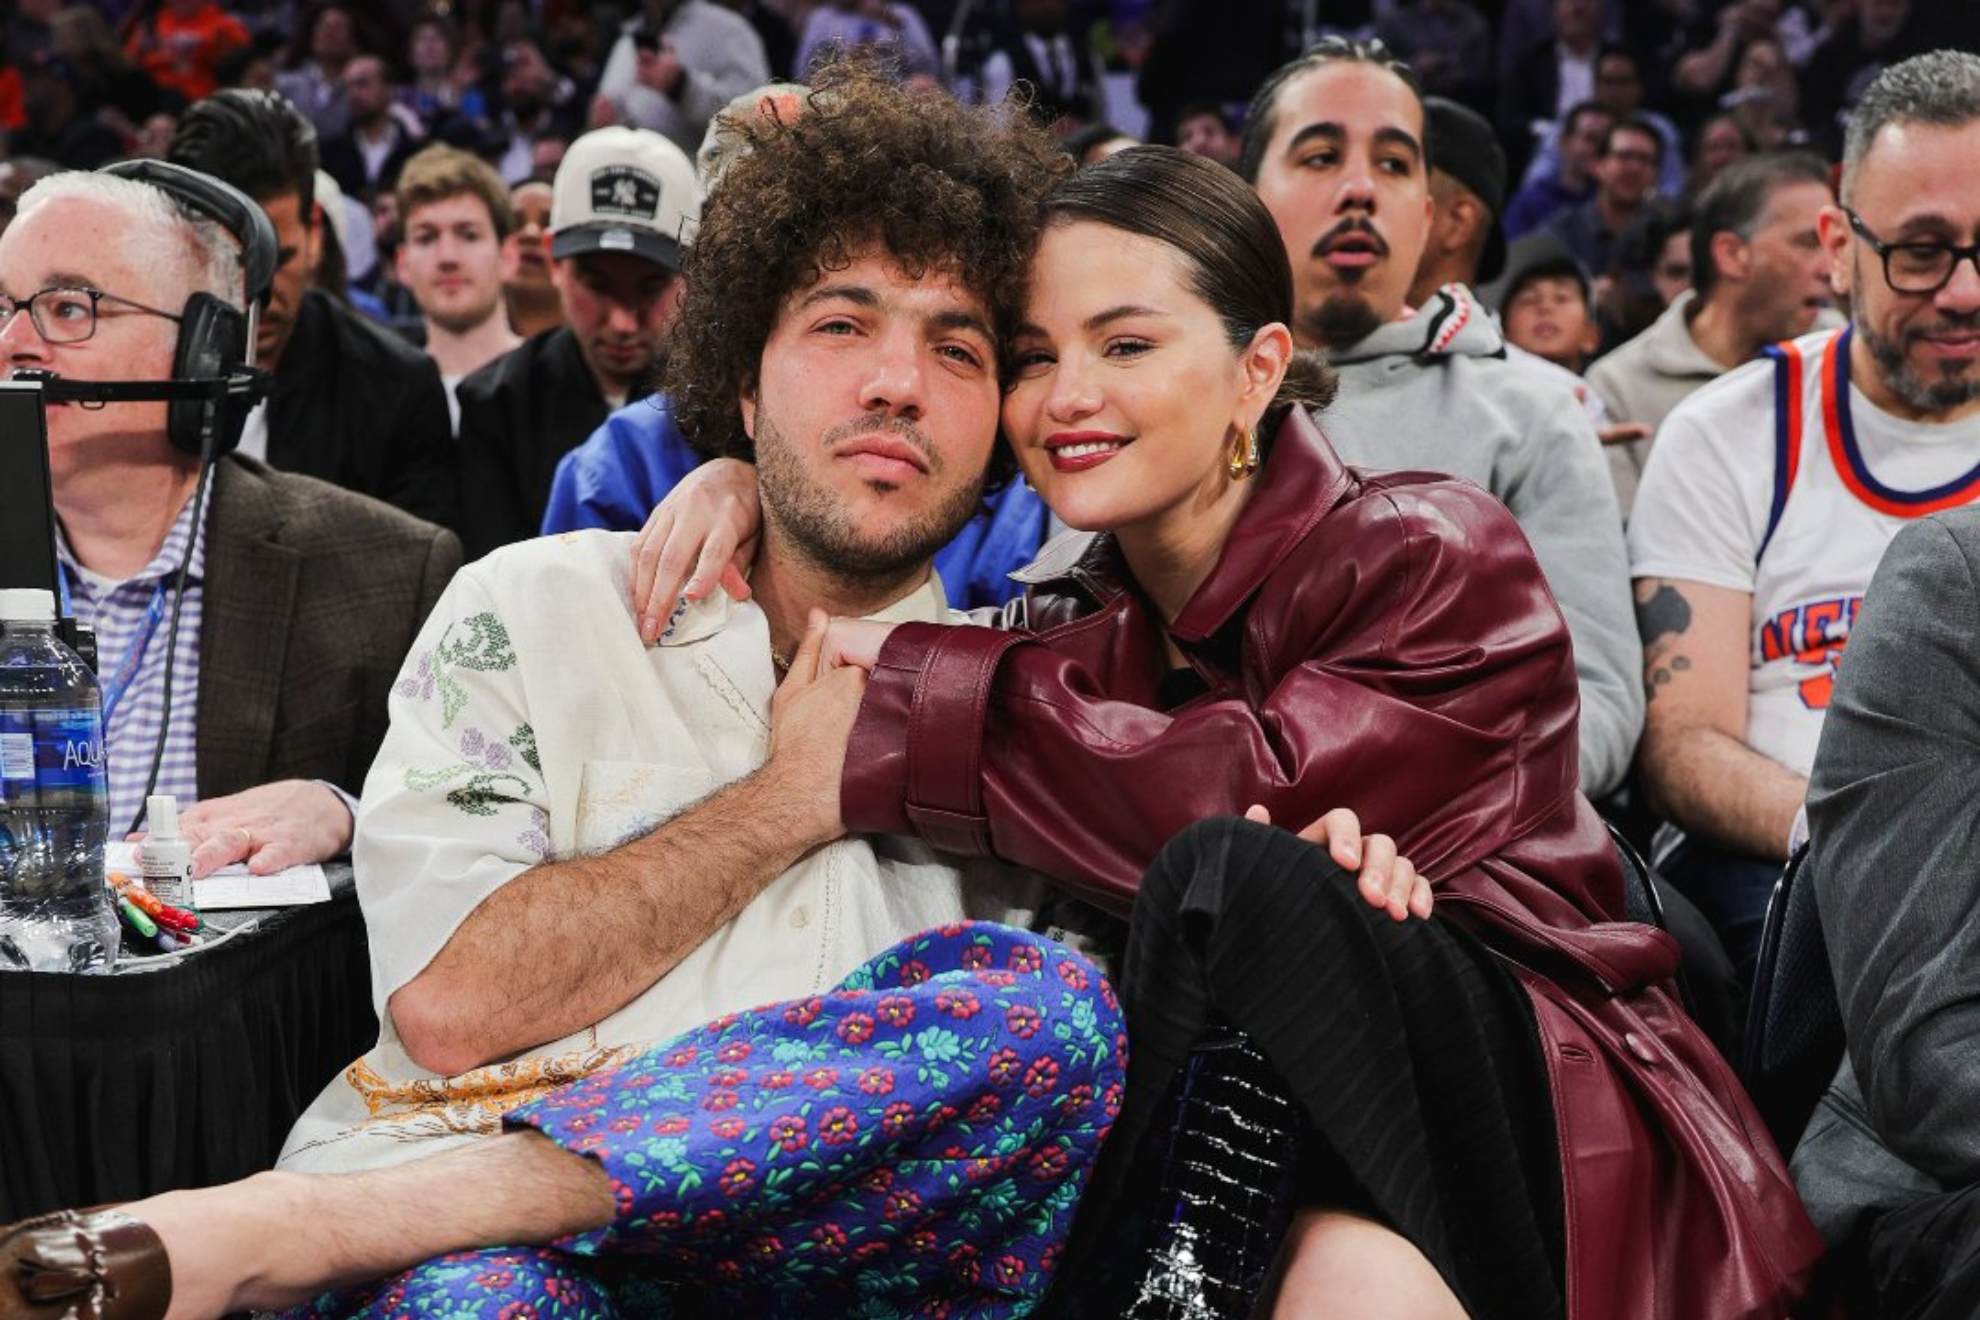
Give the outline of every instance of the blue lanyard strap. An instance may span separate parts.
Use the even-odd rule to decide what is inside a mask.
[[[160,582],[154,589],[141,626],[127,648],[115,671],[102,685],[102,717],[105,730],[109,727],[113,711],[138,673],[145,653],[163,615],[169,579]]]

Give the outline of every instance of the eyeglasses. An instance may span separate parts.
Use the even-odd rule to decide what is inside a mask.
[[[1971,261],[1980,276],[1980,243],[1963,246],[1942,242],[1886,242],[1870,231],[1853,209],[1845,207],[1844,211],[1854,232],[1866,242],[1881,259],[1886,282],[1893,291],[1905,294],[1925,295],[1936,293],[1950,281],[1960,262]]]
[[[55,287],[41,290],[27,298],[18,300],[0,294],[0,330],[4,330],[19,310],[26,310],[37,333],[50,343],[70,344],[89,340],[96,332],[101,303],[107,302],[179,323],[182,316],[93,288]]]

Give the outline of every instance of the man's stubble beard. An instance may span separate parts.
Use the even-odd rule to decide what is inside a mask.
[[[1880,377],[1887,389],[1912,408],[1930,414],[1949,412],[1980,399],[1980,374],[1950,375],[1937,383],[1928,382],[1913,369],[1906,354],[1906,342],[1883,337],[1865,321],[1857,320],[1854,332],[1861,335]],[[1980,324],[1980,312],[1963,317],[1941,317],[1933,323],[1908,330],[1907,335],[1949,325],[1970,328]],[[1853,262],[1852,279],[1854,288],[1863,288],[1861,260]]]
[[[1338,290],[1327,295],[1318,306],[1300,312],[1301,329],[1320,347],[1331,349],[1345,348],[1367,337],[1383,324],[1382,319],[1365,296],[1357,290]]]
[[[978,510],[982,499],[982,482],[963,483],[942,503],[877,540],[861,533],[844,506],[808,475],[791,442],[779,432],[766,412],[758,411],[756,455],[766,526],[774,523],[794,552],[813,568],[840,582],[867,592],[905,582],[926,569],[935,552],[948,543]],[[941,477],[945,460],[930,446],[919,442],[916,447],[926,457],[932,479]],[[885,429],[901,434],[904,423],[876,424],[864,419],[846,429],[862,433]],[[830,443],[831,433],[816,442],[822,450]]]

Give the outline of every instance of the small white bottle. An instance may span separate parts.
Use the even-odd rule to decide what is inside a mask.
[[[191,873],[191,850],[179,833],[175,798],[172,794],[152,795],[147,800],[148,833],[139,848],[140,870],[148,890],[162,902],[187,911],[196,912]]]

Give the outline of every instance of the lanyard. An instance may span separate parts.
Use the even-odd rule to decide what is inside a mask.
[[[108,730],[113,712],[131,683],[135,679],[149,644],[163,615],[169,579],[165,579],[155,587],[142,622],[115,671],[102,686],[102,716],[104,730]]]

